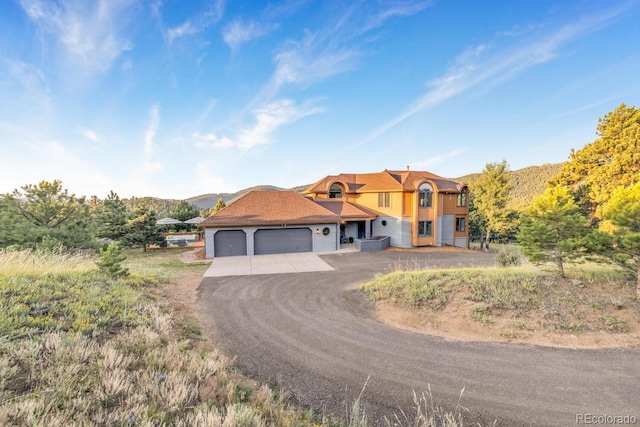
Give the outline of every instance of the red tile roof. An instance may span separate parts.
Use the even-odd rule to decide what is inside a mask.
[[[254,191],[246,193],[222,209],[209,217],[199,224],[202,227],[232,227],[278,225],[291,225],[337,223],[341,217],[317,204],[313,200],[293,191]]]
[[[327,193],[332,183],[336,182],[344,184],[346,193],[354,193],[390,191],[415,191],[420,183],[425,180],[432,182],[440,192],[460,192],[463,186],[457,182],[447,179],[426,171],[394,171],[386,170],[378,173],[330,175],[313,184],[306,189],[304,193],[311,194],[316,194]]]

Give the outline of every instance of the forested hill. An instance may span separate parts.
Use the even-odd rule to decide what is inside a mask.
[[[201,209],[209,209],[216,205],[217,201],[221,199],[227,204],[232,200],[252,190],[273,191],[285,190],[284,188],[268,185],[263,185],[259,186],[256,186],[244,189],[234,193],[213,193],[201,195],[189,198],[184,200]],[[289,190],[300,192],[304,190],[308,185],[290,188]]]
[[[532,166],[510,172],[510,179],[513,187],[511,194],[512,198],[509,206],[514,209],[521,209],[532,201],[534,197],[541,194],[545,191],[547,181],[558,174],[562,163],[554,163],[552,164],[545,164],[538,166]],[[480,173],[476,173],[454,178],[455,181],[464,183],[471,184],[480,177]]]

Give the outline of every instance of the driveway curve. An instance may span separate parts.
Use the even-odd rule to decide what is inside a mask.
[[[447,409],[455,408],[464,387],[461,404],[469,410],[464,419],[489,425],[520,426],[573,426],[580,414],[640,417],[640,350],[578,350],[495,343],[456,342],[397,329],[376,321],[372,315],[372,307],[357,289],[358,284],[399,267],[449,267],[493,264],[492,256],[480,253],[440,252],[385,252],[377,253],[355,253],[328,255],[322,257],[335,271],[236,277],[204,278],[199,287],[198,307],[217,346],[228,355],[236,358],[236,364],[244,374],[260,381],[277,384],[290,391],[299,404],[342,417],[346,415],[346,405],[358,396],[366,382],[362,400],[370,421],[380,423],[396,414],[414,412],[413,391],[420,393],[430,388],[437,403]]]

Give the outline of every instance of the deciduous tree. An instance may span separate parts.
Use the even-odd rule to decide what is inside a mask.
[[[487,249],[492,232],[503,233],[509,231],[514,225],[511,216],[511,211],[507,206],[510,199],[511,184],[509,180],[509,170],[506,159],[499,163],[487,163],[480,177],[472,185],[470,189],[473,194],[473,201],[475,220],[478,224],[484,224],[485,230]]]

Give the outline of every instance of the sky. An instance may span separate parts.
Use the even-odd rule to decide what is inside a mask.
[[[208,193],[232,192],[255,185],[274,185],[286,188],[312,183],[331,174],[377,172],[387,169],[425,170],[450,178],[481,171],[486,163],[506,160],[513,169],[568,160],[569,152],[595,140],[598,119],[622,103],[640,107],[640,0],[624,1],[400,0],[331,1],[295,0],[278,2],[218,0],[1,0],[0,5],[0,193],[8,193],[24,185],[57,179],[73,194],[104,198],[112,190],[122,197],[145,196],[180,199]]]

